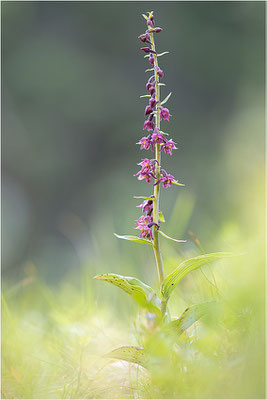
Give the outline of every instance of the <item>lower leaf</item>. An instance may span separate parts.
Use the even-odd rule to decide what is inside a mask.
[[[112,358],[126,361],[138,364],[142,366],[142,367],[146,367],[148,363],[148,357],[147,357],[143,348],[136,346],[123,346],[113,350],[109,353],[104,355],[104,357],[108,358]]]

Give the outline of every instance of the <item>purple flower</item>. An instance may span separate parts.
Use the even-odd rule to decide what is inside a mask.
[[[165,139],[165,143],[163,145],[160,150],[161,152],[164,148],[164,152],[167,154],[168,154],[172,155],[172,151],[173,149],[177,149],[176,144],[178,144],[172,141],[174,140],[169,140],[169,141]],[[152,136],[152,141],[153,139],[153,134]]]
[[[174,179],[174,178],[171,174],[167,174],[162,177],[158,179],[158,180],[154,185],[154,186],[159,184],[161,182],[164,188],[172,187],[171,186],[174,181],[175,182],[177,183],[178,181]]]
[[[144,115],[146,116],[152,113],[153,112],[153,108],[150,106],[146,106],[145,110],[145,114]]]
[[[157,103],[156,99],[154,98],[156,97],[151,97],[149,101],[151,107],[154,107]]]
[[[141,159],[143,160],[138,164],[136,164],[141,166],[141,170],[137,172],[134,176],[138,176],[138,180],[141,180],[146,179],[146,182],[149,183],[151,182],[151,177],[155,178],[155,164],[154,160],[145,159]]]
[[[168,109],[166,108],[161,108],[160,113],[160,119],[167,120],[169,121],[170,115],[170,113]]]
[[[149,90],[153,85],[154,87],[156,82],[152,80],[155,78],[154,77],[153,75],[152,77],[150,77],[146,85],[146,88],[149,92]]]
[[[154,58],[151,52],[150,55],[148,59],[148,60],[153,67],[154,64]]]
[[[150,37],[150,36],[148,32],[147,32],[144,34],[137,37],[142,41],[142,42],[151,44],[150,39],[149,41]]]
[[[160,77],[158,78],[162,78],[164,74],[162,70],[158,67],[157,70],[157,75]]]
[[[142,161],[136,165],[140,165],[141,167],[141,172],[144,173],[148,173],[150,172],[155,173],[155,161],[154,159],[152,160],[145,158],[146,159],[142,159]]]
[[[143,130],[147,129],[149,131],[153,131],[155,126],[154,122],[148,119],[148,120],[145,121],[144,124]]]
[[[155,144],[161,144],[166,142],[166,140],[163,134],[159,133],[160,132],[156,132],[152,134],[152,143]]]
[[[162,31],[163,29],[159,27],[155,27],[157,28],[150,29],[149,32],[152,33],[158,33]]]
[[[137,206],[138,207],[142,208],[142,212],[145,213],[147,213],[147,215],[151,215],[151,214],[153,210],[153,201],[152,199],[150,200],[145,200],[144,202]]]
[[[153,239],[152,229],[148,227],[145,223],[142,223],[138,225],[135,229],[139,229],[141,231],[140,233],[140,237],[143,238]]]
[[[148,47],[144,47],[140,49],[142,50],[146,53],[152,53],[156,54],[156,52]]]
[[[137,225],[142,224],[142,223],[145,224],[149,224],[153,222],[153,217],[149,215],[143,215],[136,220]]]
[[[146,149],[144,150],[149,150],[149,149],[151,145],[151,150],[153,150],[153,144],[151,140],[151,135],[147,136],[149,137],[144,137],[140,139],[140,141],[136,144],[140,144],[141,145],[140,150]]]
[[[150,86],[150,88],[148,90],[151,96],[153,96],[154,95],[156,91],[155,86]]]

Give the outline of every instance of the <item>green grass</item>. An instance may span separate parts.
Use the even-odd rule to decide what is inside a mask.
[[[91,267],[86,265],[77,276],[68,276],[54,289],[42,282],[35,267],[28,268],[24,280],[15,286],[3,282],[2,313],[2,398],[152,398],[264,398],[264,291],[263,244],[255,240],[253,249],[242,256],[216,262],[212,266],[219,292],[208,281],[200,271],[194,271],[180,282],[170,302],[171,315],[179,316],[187,306],[203,301],[218,300],[218,305],[214,311],[198,321],[176,340],[161,337],[133,302],[130,296],[104,282],[93,281]],[[135,364],[103,358],[105,354],[115,348],[124,345],[145,345],[153,361],[149,371]],[[165,256],[166,270],[170,271],[184,257],[166,243]],[[202,268],[208,278],[213,279],[207,266]],[[98,270],[104,269],[103,260],[99,260]],[[130,270],[135,266],[124,264],[124,268]]]

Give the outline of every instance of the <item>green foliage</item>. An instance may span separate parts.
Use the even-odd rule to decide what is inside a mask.
[[[165,278],[162,284],[161,291],[164,298],[168,299],[170,295],[175,288],[178,283],[189,273],[213,261],[227,257],[232,257],[233,253],[221,252],[219,253],[215,253],[207,254],[195,257],[184,261],[170,274]]]
[[[175,239],[167,235],[161,230],[159,230],[158,233],[160,234],[165,238],[179,243],[183,242],[183,243],[187,241],[185,240],[179,239]]]
[[[127,240],[132,241],[137,243],[146,244],[152,245],[152,242],[144,238],[142,238],[132,235],[119,235],[115,233],[114,234],[117,238]]]
[[[131,295],[134,299],[140,306],[158,314],[160,313],[160,306],[161,302],[151,287],[145,284],[138,279],[132,277],[128,277],[115,274],[102,274],[94,277],[94,279],[103,280],[117,286],[127,293]]]
[[[165,100],[161,101],[161,105],[165,104],[165,102],[166,104],[169,99],[172,93],[171,91],[164,99]]]
[[[104,357],[117,359],[126,361],[138,364],[144,367],[146,367],[148,363],[148,357],[145,351],[142,347],[134,346],[123,346],[113,350],[104,356]]]
[[[216,304],[213,300],[213,302],[206,302],[198,304],[192,306],[187,308],[182,314],[180,317],[168,323],[164,328],[166,331],[170,331],[174,333],[175,335],[179,336],[189,328],[197,321],[210,311],[210,309]]]
[[[165,218],[162,212],[160,210],[159,212],[159,221],[162,222],[166,222],[165,219]]]
[[[169,51],[165,51],[156,55],[158,56],[156,57],[160,57],[164,55],[169,54]],[[162,104],[162,103],[161,102],[161,104]]]

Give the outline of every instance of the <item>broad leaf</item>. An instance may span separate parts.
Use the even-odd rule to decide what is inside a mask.
[[[179,318],[168,323],[164,329],[168,330],[172,330],[173,332],[179,336],[187,329],[197,321],[209,312],[209,310],[217,303],[213,301],[211,302],[206,302],[194,305],[186,309]]]
[[[104,357],[108,358],[112,358],[126,361],[138,364],[142,366],[142,367],[146,367],[148,363],[148,358],[143,348],[136,346],[123,346],[116,349],[115,349],[109,353],[104,355]]]
[[[170,97],[172,93],[171,91],[166,97],[160,104],[162,105],[166,103]]]
[[[132,296],[137,303],[141,306],[147,309],[152,312],[160,313],[161,300],[156,294],[151,287],[147,285],[138,279],[132,277],[128,277],[115,274],[102,274],[94,277],[94,279],[103,280],[117,286]]]
[[[147,239],[138,237],[133,235],[119,235],[115,233],[113,234],[120,239],[122,239],[132,241],[138,243],[147,244],[152,245],[152,242]]]
[[[162,235],[164,237],[168,239],[173,241],[181,243],[179,242],[186,242],[186,240],[181,240],[175,239],[165,234],[163,231],[159,230],[158,233]]]
[[[179,265],[174,271],[165,278],[162,284],[161,291],[164,298],[168,298],[173,290],[180,281],[185,276],[189,273],[215,260],[233,256],[231,253],[223,252],[214,253],[202,255],[186,260]]]

